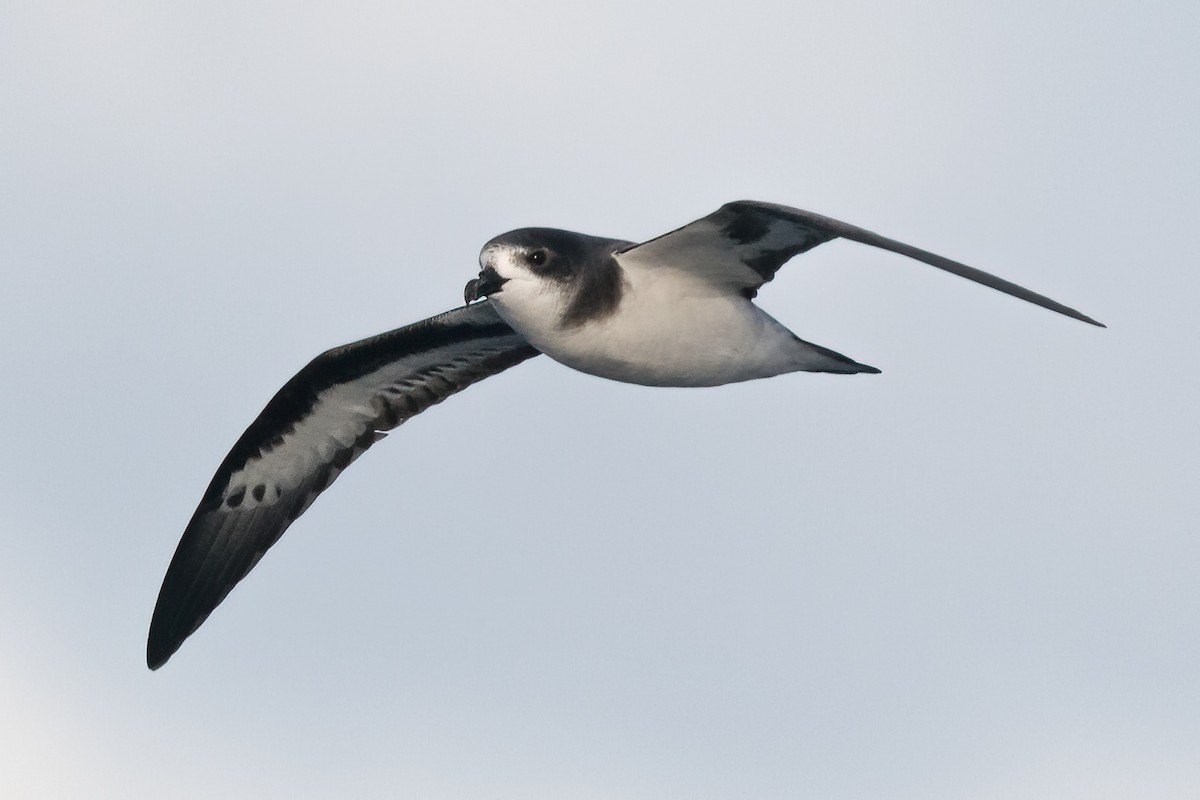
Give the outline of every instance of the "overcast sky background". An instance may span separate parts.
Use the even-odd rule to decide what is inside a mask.
[[[1200,787],[1200,434],[1197,423],[1200,5],[1180,3],[314,3],[0,2],[0,333],[5,456],[0,463],[0,794],[6,797],[823,798],[1195,798]],[[791,263],[759,299],[801,336],[883,369],[878,377],[796,375],[710,390],[656,390],[605,382],[538,359],[468,391],[397,430],[327,492],[163,670],[145,669],[144,637],[160,581],[185,524],[221,457],[278,387],[317,352],[454,307],[485,240],[514,226],[545,225],[634,240],[650,238],[742,197],[779,202],[831,215],[992,271],[1104,320],[1096,330],[889,253],[835,241]]]

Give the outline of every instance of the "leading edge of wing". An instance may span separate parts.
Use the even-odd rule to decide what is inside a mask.
[[[153,670],[164,664],[287,529],[350,462],[399,424],[474,383],[505,370],[539,353],[503,321],[486,300],[320,354],[285,384],[239,438],[220,465],[187,526],[167,570],[152,617],[147,644],[147,665]]]

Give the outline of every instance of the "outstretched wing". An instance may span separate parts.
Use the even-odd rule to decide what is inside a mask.
[[[219,467],[185,531],[167,571],[152,618],[147,647],[147,663],[153,670],[165,663],[285,531],[332,482],[348,464],[397,425],[472,384],[539,354],[499,317],[487,301],[447,312],[409,326],[322,353],[286,383],[238,440]]]
[[[672,267],[687,270],[713,283],[752,294],[760,286],[771,279],[781,266],[795,256],[832,239],[840,237],[901,254],[1059,313],[1102,327],[1100,323],[1076,310],[1001,278],[949,259],[825,216],[780,205],[751,201],[727,203],[714,213],[662,236],[616,254],[619,263],[649,268]]]

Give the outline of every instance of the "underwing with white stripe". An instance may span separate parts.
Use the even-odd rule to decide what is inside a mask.
[[[315,359],[284,385],[237,442],[218,469],[184,533],[164,579],[151,624],[147,650],[149,667],[160,667],[196,629],[287,529],[354,459],[399,424],[470,385],[537,355],[537,351],[498,317],[487,301],[457,309],[400,329],[328,351]]]

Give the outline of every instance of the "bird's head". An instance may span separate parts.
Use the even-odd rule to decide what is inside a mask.
[[[524,228],[505,233],[489,241],[480,252],[480,275],[467,283],[463,295],[467,303],[487,296],[504,319],[521,332],[551,324],[572,327],[611,313],[619,301],[624,284],[622,270],[612,255],[631,243],[546,228]]]

